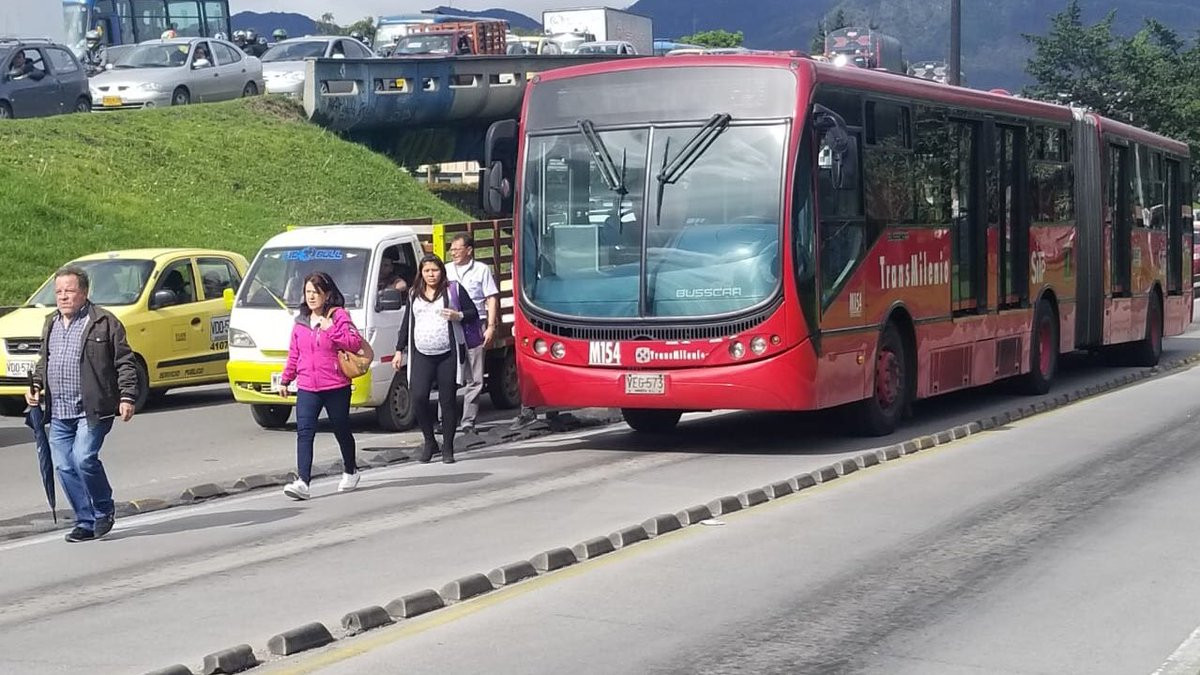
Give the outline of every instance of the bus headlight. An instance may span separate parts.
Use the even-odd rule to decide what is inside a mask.
[[[247,348],[252,348],[256,347],[255,342],[247,332],[232,327],[229,332],[229,342],[232,347]]]
[[[548,351],[548,345],[544,339],[539,338],[534,341],[533,346],[534,352],[538,355],[545,355]]]
[[[566,351],[565,346],[560,342],[556,342],[552,344],[550,351],[552,357],[556,359],[561,359],[565,357]]]
[[[740,359],[744,357],[746,352],[744,344],[739,341],[735,341],[729,346],[730,355],[735,359]]]
[[[750,344],[751,351],[756,355],[761,355],[767,350],[767,341],[765,337],[760,336],[753,338]]]

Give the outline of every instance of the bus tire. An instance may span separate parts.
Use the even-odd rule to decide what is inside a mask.
[[[381,429],[392,432],[405,431],[415,426],[416,422],[415,410],[405,376],[398,372],[393,379],[383,404],[376,409],[377,424]]]
[[[655,434],[668,433],[675,429],[682,415],[682,411],[678,410],[648,409],[637,409],[621,408],[623,418],[627,425],[637,432]]]
[[[251,413],[254,420],[261,428],[268,429],[281,429],[285,427],[292,414],[292,406],[284,405],[258,404],[251,404]]]
[[[1044,298],[1038,302],[1030,335],[1029,368],[1020,381],[1020,388],[1023,393],[1030,395],[1041,395],[1048,392],[1056,375],[1059,352],[1059,326],[1057,318],[1050,302]]]
[[[1131,365],[1143,367],[1151,367],[1157,365],[1162,354],[1163,317],[1162,302],[1157,293],[1152,293],[1149,302],[1146,315],[1147,319],[1144,337],[1129,346],[1128,359]]]
[[[854,428],[863,436],[882,436],[890,434],[895,430],[911,403],[910,397],[912,377],[911,368],[912,359],[905,341],[895,323],[890,321],[881,333],[875,359],[872,395],[856,404],[853,417],[858,421]]]
[[[489,396],[495,408],[500,409],[513,409],[520,406],[520,392],[517,373],[515,349],[507,348],[501,357],[489,359],[488,364],[487,382]]]

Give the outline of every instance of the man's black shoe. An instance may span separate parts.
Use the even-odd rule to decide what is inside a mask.
[[[92,540],[95,538],[93,531],[85,529],[81,527],[76,527],[64,537],[67,542],[80,542]]]
[[[94,538],[101,538],[111,531],[115,522],[115,514],[102,517],[96,520],[95,525]]]

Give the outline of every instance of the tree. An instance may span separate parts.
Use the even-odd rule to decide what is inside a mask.
[[[716,30],[703,31],[690,35],[682,37],[678,40],[683,43],[707,47],[718,48],[738,47],[742,46],[744,39],[743,31],[730,32],[719,29]]]
[[[375,21],[373,17],[365,17],[351,24],[343,29],[340,33],[348,35],[356,31],[360,33],[369,41],[373,43],[375,38],[376,32]]]
[[[338,35],[342,32],[340,27],[336,24],[334,15],[326,11],[319,19],[316,23],[316,33],[320,35]]]
[[[844,10],[840,8],[830,17],[826,15],[818,25],[817,31],[813,38],[811,45],[810,54],[815,54],[817,55],[825,53],[825,44],[828,33],[851,25],[847,19]]]

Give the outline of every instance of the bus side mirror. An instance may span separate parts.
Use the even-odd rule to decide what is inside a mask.
[[[834,111],[818,104],[813,108],[813,126],[819,137],[825,141],[831,152],[832,186],[838,190],[856,190],[858,186],[859,158],[857,137],[849,129],[844,119]]]
[[[483,167],[480,178],[480,202],[485,213],[494,216],[504,215],[511,212],[512,189],[516,158],[518,124],[513,118],[495,122],[489,127],[485,138]]]
[[[231,311],[234,305],[235,294],[233,288],[226,288],[223,290],[222,297],[226,311]]]

